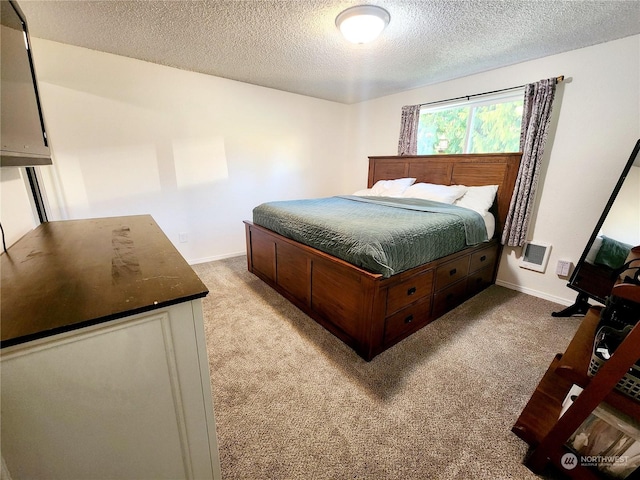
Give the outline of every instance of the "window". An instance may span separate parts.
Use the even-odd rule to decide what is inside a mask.
[[[458,102],[435,106],[425,106],[420,109],[417,154],[448,154],[471,153],[519,152],[520,133],[523,108],[523,90],[482,99]]]

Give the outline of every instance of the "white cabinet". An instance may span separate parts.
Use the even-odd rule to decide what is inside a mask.
[[[3,459],[12,479],[182,479],[221,479],[200,298],[159,309],[1,349],[1,448]]]

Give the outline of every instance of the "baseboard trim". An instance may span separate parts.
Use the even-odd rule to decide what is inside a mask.
[[[574,302],[574,300],[569,300],[564,298],[558,297],[536,290],[528,288],[515,284],[499,280],[496,280],[495,284],[506,288],[530,295],[550,301],[556,303],[566,306],[571,306]]]
[[[201,258],[197,259],[191,259],[187,261],[189,265],[194,265],[230,258],[241,256],[246,256],[245,250],[240,252],[232,253],[227,254]]]

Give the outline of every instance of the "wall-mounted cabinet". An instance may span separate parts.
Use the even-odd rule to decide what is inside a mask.
[[[0,140],[1,138],[0,166],[27,166],[48,165],[52,163],[41,107],[34,67],[32,59],[29,36],[25,17],[17,4],[13,0],[0,2],[1,43],[0,66],[1,83],[0,88],[1,99],[0,106],[1,124]]]

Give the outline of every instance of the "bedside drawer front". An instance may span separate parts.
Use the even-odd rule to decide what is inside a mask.
[[[467,281],[463,280],[452,285],[436,294],[434,299],[433,314],[434,319],[462,303],[467,298]]]
[[[467,291],[470,297],[471,296],[479,292],[487,287],[492,284],[493,276],[493,269],[490,265],[485,268],[477,271],[469,275],[467,282]]]
[[[436,273],[436,291],[439,291],[451,284],[463,278],[468,274],[469,268],[469,257],[468,255],[438,266]]]
[[[427,323],[430,318],[430,312],[431,300],[429,296],[422,300],[396,313],[385,320],[384,341],[385,343],[396,338],[401,335]]]
[[[469,271],[474,272],[490,265],[494,265],[498,250],[498,246],[494,244],[494,246],[481,250],[471,255]]]
[[[387,295],[387,299],[386,316],[390,315],[396,312],[410,304],[423,298],[431,295],[433,283],[433,269],[418,275],[417,275],[389,288]]]

